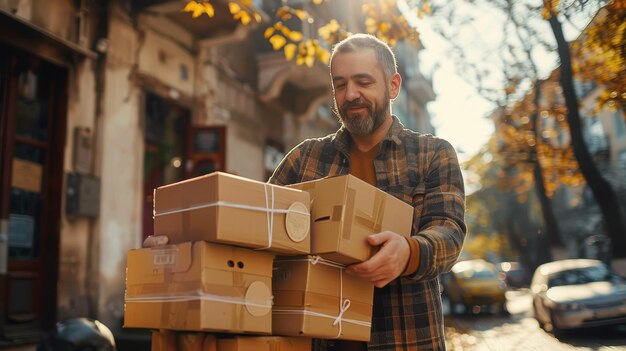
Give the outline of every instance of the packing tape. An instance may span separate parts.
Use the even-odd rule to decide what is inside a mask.
[[[264,299],[254,299],[241,297],[227,296],[205,293],[199,289],[194,291],[186,291],[171,293],[147,294],[125,297],[125,303],[157,303],[174,302],[197,301],[205,301],[218,302],[238,305],[271,308],[273,303],[272,298]]]
[[[349,240],[351,236],[352,226],[352,222],[354,218],[355,214],[355,208],[356,190],[348,187],[347,192],[347,197],[345,207],[345,212],[343,216],[342,227],[341,226],[342,239]]]
[[[275,314],[300,314],[325,318],[329,318],[333,319],[333,326],[338,325],[338,334],[333,338],[339,338],[342,333],[342,323],[344,322],[370,327],[371,323],[355,320],[343,318],[344,313],[350,308],[351,302],[349,299],[343,299],[343,272],[345,266],[335,262],[321,258],[320,256],[311,256],[305,259],[289,259],[281,260],[281,262],[307,262],[312,265],[321,264],[337,268],[339,269],[340,284],[338,314],[336,315],[332,315],[310,311],[303,309],[274,309],[272,313]]]
[[[387,195],[381,192],[377,191],[375,195],[373,210],[373,214],[369,215],[358,209],[355,215],[357,223],[369,229],[374,233],[379,233],[382,229],[382,223],[385,210]]]
[[[183,213],[183,229],[189,228],[190,211],[213,207],[226,207],[247,210],[265,212],[267,216],[268,236],[268,246],[257,249],[261,250],[271,248],[274,225],[274,214],[287,214],[291,212],[306,216],[310,219],[310,213],[301,211],[297,209],[275,209],[275,189],[280,186],[272,184],[264,183],[265,201],[265,207],[247,205],[223,201],[218,201],[207,203],[196,204],[182,208],[177,208],[159,211],[153,210],[153,218],[175,214],[179,213]],[[267,190],[271,188],[271,192]]]
[[[273,315],[302,315],[322,318],[334,320],[333,325],[334,326],[336,325],[335,321],[339,318],[339,316],[326,314],[308,310],[302,309],[275,309],[272,311]],[[338,324],[339,324],[339,333],[333,338],[338,338],[341,336],[342,328],[342,323],[347,323],[364,327],[371,328],[371,322],[364,321],[346,318],[342,317]]]
[[[302,308],[323,314],[332,315],[330,306],[338,305],[338,297],[311,291],[292,290],[286,291],[274,291],[274,303],[273,308],[294,310]],[[358,301],[351,299],[351,305],[349,309],[344,315],[351,319],[358,320],[371,320],[372,310],[372,301],[368,299],[368,302]],[[334,306],[332,311],[336,310]]]

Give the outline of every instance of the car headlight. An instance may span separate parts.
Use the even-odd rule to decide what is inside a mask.
[[[582,304],[573,302],[575,303],[562,303],[556,304],[555,309],[562,311],[574,311],[579,310],[582,308]]]

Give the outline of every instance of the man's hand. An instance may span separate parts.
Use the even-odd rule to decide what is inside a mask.
[[[368,236],[368,243],[373,246],[380,246],[379,251],[368,260],[357,264],[350,265],[345,271],[349,274],[354,275],[373,283],[376,287],[381,288],[385,286],[403,272],[408,262],[410,253],[410,248],[406,238],[396,233],[389,231],[385,231],[380,233]]]
[[[164,235],[149,235],[144,241],[142,246],[145,248],[150,248],[155,246],[166,245],[169,241],[169,240],[168,236]]]

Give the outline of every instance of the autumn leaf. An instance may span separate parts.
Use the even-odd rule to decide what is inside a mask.
[[[210,3],[206,2],[203,3],[204,7],[204,10],[207,15],[212,18],[213,16],[214,18],[214,12],[215,14],[214,8]]]
[[[330,58],[330,54],[327,50],[320,46],[319,45],[316,49],[317,57],[318,61],[319,61],[325,64],[328,64]]]
[[[294,11],[296,16],[302,21],[303,21],[309,18],[310,16],[307,11],[299,9],[295,9]]]
[[[287,42],[287,40],[283,36],[278,34],[274,34],[269,40],[274,50],[278,50],[282,48]]]
[[[199,4],[195,1],[189,1],[181,11],[184,12],[193,12],[196,7]]]
[[[265,30],[264,34],[264,38],[267,39],[275,32],[275,28],[273,27],[269,27]]]
[[[200,16],[205,13],[210,17],[213,17],[214,13],[213,8],[211,4],[207,2],[200,3],[195,1],[189,1],[186,5],[182,10],[182,12],[192,12],[192,18],[196,18]]]
[[[292,16],[291,12],[289,7],[283,6],[277,10],[275,16],[279,18],[283,21],[285,21],[289,20]]]
[[[313,67],[314,61],[315,61],[315,57],[312,53],[311,55],[307,55],[305,58],[305,63],[308,68]]]
[[[291,61],[295,55],[296,49],[297,51],[297,47],[295,44],[291,43],[290,43],[286,45],[285,44],[284,50],[285,58],[289,61]]]
[[[295,31],[291,31],[288,35],[288,36],[291,41],[298,42],[302,40],[303,39],[303,35],[301,32]]]
[[[232,1],[228,3],[228,5],[230,13],[234,15],[238,13],[243,10],[242,9],[241,6],[235,2],[232,2]]]

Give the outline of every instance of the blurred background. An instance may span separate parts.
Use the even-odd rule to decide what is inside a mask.
[[[549,344],[548,350],[626,349],[625,315],[607,315],[605,311],[626,309],[622,276],[626,276],[626,5],[625,1],[457,0],[141,0],[0,0],[0,347],[28,349],[55,330],[55,323],[81,317],[96,319],[111,330],[119,349],[149,349],[149,331],[123,329],[126,252],[137,247],[152,230],[153,188],[218,170],[265,182],[286,152],[305,138],[328,135],[340,127],[333,106],[327,62],[331,46],[352,32],[369,32],[393,45],[404,87],[392,107],[406,128],[443,137],[456,147],[466,181],[468,233],[459,267],[442,278],[450,350],[521,350]],[[539,316],[538,305],[581,312],[593,297],[581,302],[543,301],[558,281],[574,285],[611,281],[614,301],[591,314],[594,322],[580,326],[610,325],[606,332],[592,329],[582,333],[560,333],[570,327]],[[536,268],[547,262],[586,258],[597,260],[607,272],[579,282],[549,278],[531,289]]]

